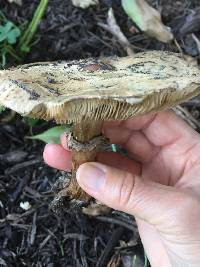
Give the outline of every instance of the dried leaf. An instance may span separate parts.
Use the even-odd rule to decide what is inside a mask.
[[[98,5],[99,3],[99,1],[97,0],[72,0],[73,5],[77,7],[79,7],[85,9],[89,7],[90,6],[94,5]]]
[[[89,216],[95,216],[104,215],[110,213],[111,210],[112,209],[102,204],[97,203],[93,203],[95,204],[92,204],[87,207],[83,207],[82,212],[85,214]]]
[[[125,11],[137,25],[141,30],[145,32],[150,36],[155,38],[158,40],[166,43],[171,41],[173,39],[173,35],[170,31],[162,22],[160,13],[152,7],[144,0],[122,0],[122,5]]]
[[[114,15],[113,10],[111,7],[108,12],[107,24],[101,23],[101,22],[97,24],[114,35],[117,39],[125,51],[126,51],[127,55],[132,56],[134,55],[134,52],[132,47],[130,43],[126,37],[121,30],[117,23]]]
[[[197,130],[200,129],[200,125],[199,121],[195,119],[192,115],[186,108],[182,107],[179,104],[178,106],[173,108],[174,112],[190,125],[193,129]]]
[[[107,267],[119,267],[120,265],[121,259],[120,254],[116,252],[111,258],[107,265]]]

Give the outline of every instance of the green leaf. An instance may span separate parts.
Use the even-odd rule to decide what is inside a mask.
[[[21,52],[28,53],[29,53],[31,49],[30,48],[30,47],[23,45],[22,44],[21,51]]]
[[[13,29],[7,34],[7,39],[9,44],[15,44],[17,40],[17,38],[20,36],[21,32],[20,31],[17,27]]]
[[[4,26],[0,26],[0,42],[7,40],[8,43],[10,44],[14,44],[16,43],[17,39],[21,34],[20,29],[13,24],[12,22],[8,21]]]
[[[5,25],[4,27],[5,33],[9,33],[13,27],[15,27],[13,23],[10,21],[8,21]]]
[[[69,133],[71,129],[71,127],[70,125],[67,125],[63,126],[57,126],[50,129],[42,133],[31,137],[27,137],[27,138],[32,139],[37,139],[42,141],[46,143],[60,144],[60,136],[65,132]]]
[[[136,0],[122,0],[122,6],[124,10],[131,19],[132,17],[132,19],[137,25],[140,29],[143,29],[143,20],[139,7],[138,9],[138,4]]]

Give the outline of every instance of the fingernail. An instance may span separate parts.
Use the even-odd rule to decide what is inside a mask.
[[[98,191],[104,185],[105,181],[105,168],[102,164],[96,163],[87,163],[80,166],[77,172],[77,179],[81,186],[82,184],[84,187],[94,191]]]
[[[67,142],[68,144],[68,134],[67,133],[63,133],[63,135],[62,133],[60,137],[62,146],[67,150],[69,150],[68,146]]]

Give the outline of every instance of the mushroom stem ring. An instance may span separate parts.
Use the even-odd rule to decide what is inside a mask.
[[[74,150],[78,152],[82,151],[83,152],[91,151],[95,149],[98,151],[101,151],[105,149],[108,145],[109,140],[103,136],[102,135],[95,137],[87,142],[85,143],[80,142],[78,141],[74,138],[73,137],[72,133],[71,133],[67,135],[68,142],[67,143],[68,147],[70,150]]]

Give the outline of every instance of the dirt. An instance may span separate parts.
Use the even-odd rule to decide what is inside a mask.
[[[22,118],[17,116],[7,123],[2,120],[9,114],[9,110],[0,115],[0,266],[67,266],[100,267],[107,266],[111,259],[116,262],[115,266],[131,266],[134,254],[140,263],[144,265],[144,257],[143,250],[134,221],[130,216],[114,211],[108,215],[92,218],[84,215],[80,212],[73,214],[68,211],[61,215],[55,215],[49,210],[48,206],[53,197],[51,190],[51,184],[60,176],[60,172],[45,165],[42,158],[44,143],[37,141],[31,141],[25,136],[38,133],[50,127],[49,123],[41,123],[31,128]],[[99,6],[89,8],[85,10],[73,7],[70,0],[50,0],[46,14],[40,25],[37,35],[30,52],[23,62],[48,61],[62,59],[67,60],[91,57],[108,56],[112,55],[125,56],[126,54],[117,40],[109,33],[98,26],[98,22],[106,22],[108,8],[112,6],[118,24],[134,48],[135,52],[154,49],[161,50],[179,51],[175,43],[164,44],[153,39],[140,32],[133,34],[131,30],[134,25],[123,11],[119,0],[101,0]],[[200,4],[198,0],[166,1],[148,1],[161,12],[165,24],[171,28],[183,52],[193,56],[199,60],[200,46],[197,41],[200,37],[199,14]],[[39,1],[31,0],[23,0],[23,5],[10,4],[5,0],[0,0],[0,8],[7,18],[19,25],[24,25],[30,20]],[[23,202],[28,202],[32,206],[26,211],[19,206]],[[193,19],[187,21],[188,15]]]

